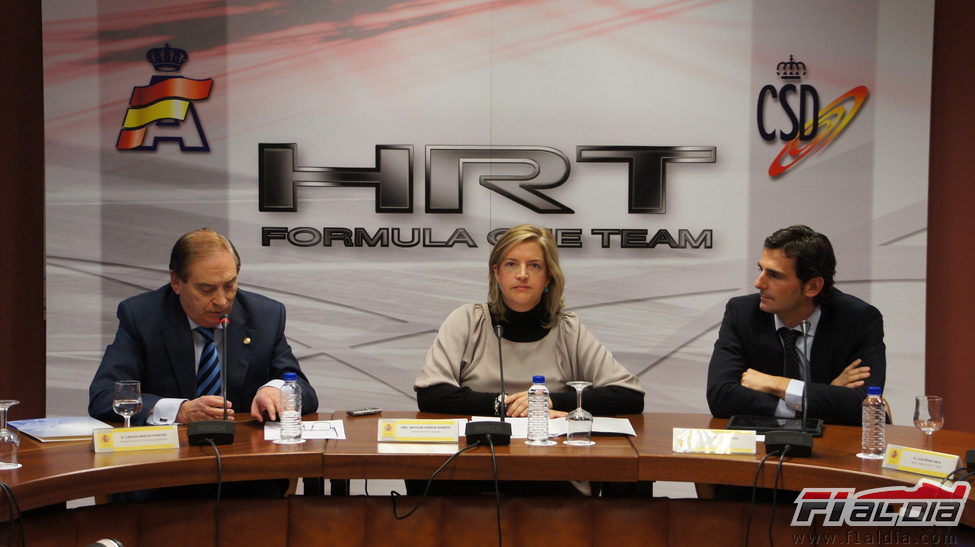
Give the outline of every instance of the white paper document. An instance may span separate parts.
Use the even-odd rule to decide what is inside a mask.
[[[8,424],[42,442],[81,440],[89,440],[94,429],[112,428],[108,424],[86,416],[80,417],[57,417],[9,421]]]
[[[630,436],[636,436],[636,433],[631,423],[628,419],[624,418],[594,417],[593,433],[620,434]]]
[[[324,421],[302,421],[302,438],[307,440],[312,439],[346,439],[343,420],[326,420]],[[266,422],[264,430],[264,439],[272,441],[280,439],[280,433],[281,427],[280,422]]]
[[[636,436],[635,430],[628,419],[622,418],[594,417],[592,433],[618,434]],[[508,417],[504,420],[512,425],[512,438],[527,439],[528,425],[527,426],[528,417]],[[564,417],[549,419],[549,434],[551,438],[567,434],[567,424]],[[470,421],[500,421],[499,417],[473,416]]]

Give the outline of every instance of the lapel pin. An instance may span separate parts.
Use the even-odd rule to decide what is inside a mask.
[[[251,339],[250,337],[245,337],[243,340],[243,342],[245,345],[250,344],[252,340]]]

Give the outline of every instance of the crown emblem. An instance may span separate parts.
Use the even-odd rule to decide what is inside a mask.
[[[776,72],[784,80],[800,80],[806,75],[807,71],[806,66],[803,62],[794,60],[794,56],[790,54],[789,61],[778,62]]]
[[[146,58],[154,67],[158,72],[174,72],[179,71],[181,67],[188,59],[188,53],[184,50],[170,47],[167,42],[163,48],[154,48],[147,51]]]

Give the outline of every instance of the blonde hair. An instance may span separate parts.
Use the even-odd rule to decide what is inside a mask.
[[[547,320],[541,325],[546,328],[554,328],[560,319],[564,303],[562,297],[565,285],[565,280],[559,262],[557,246],[553,235],[548,229],[530,224],[524,224],[510,229],[498,239],[489,257],[488,271],[489,279],[488,304],[489,309],[496,319],[500,321],[504,320],[507,308],[495,277],[494,268],[499,267],[502,261],[516,245],[526,242],[537,242],[542,250],[549,279],[546,292],[541,295]]]

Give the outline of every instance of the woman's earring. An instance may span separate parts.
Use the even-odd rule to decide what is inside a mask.
[[[548,293],[549,292],[549,288],[547,285],[544,289],[544,293]]]

